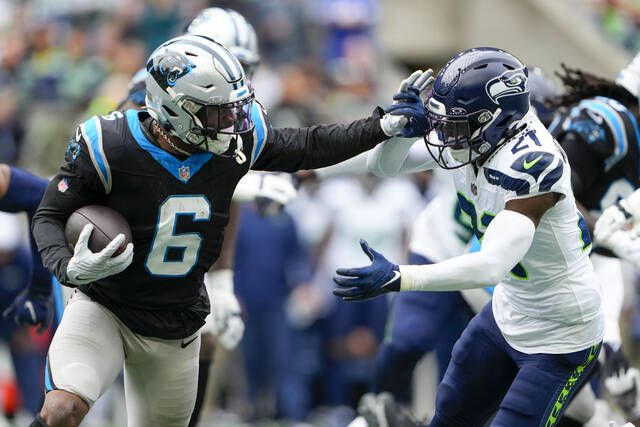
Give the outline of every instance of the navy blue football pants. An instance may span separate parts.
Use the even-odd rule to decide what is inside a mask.
[[[448,426],[454,427],[481,426],[496,412],[492,427],[528,427],[539,426],[550,427],[555,425],[571,399],[596,363],[597,356],[600,350],[600,344],[581,351],[565,354],[524,354],[510,347],[503,337],[494,319],[490,303],[471,321],[453,348],[451,361],[437,390],[436,401],[436,413],[429,426],[433,427]]]
[[[374,370],[373,391],[377,393],[386,391],[392,393],[397,400],[406,403],[410,401],[411,382],[414,369],[418,361],[427,353],[435,350],[440,368],[440,380],[442,378],[449,361],[453,346],[474,314],[459,292],[416,292],[399,293],[395,296],[387,325],[387,333],[383,344],[377,353]],[[430,264],[431,261],[422,256],[410,253],[409,264]]]

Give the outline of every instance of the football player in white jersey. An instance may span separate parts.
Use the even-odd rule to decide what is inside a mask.
[[[527,68],[515,57],[499,49],[477,48],[462,52],[446,64],[436,78],[432,94],[427,102],[426,148],[422,162],[404,161],[415,140],[394,139],[375,149],[370,158],[370,166],[378,175],[387,176],[439,167],[451,170],[460,203],[482,244],[481,251],[425,266],[397,266],[362,242],[362,248],[372,261],[371,265],[360,268],[338,269],[335,294],[347,300],[358,300],[393,291],[442,291],[481,287],[489,283],[497,283],[492,301],[471,322],[453,349],[451,361],[437,392],[435,414],[430,426],[463,425],[483,425],[494,412],[493,426],[554,426],[578,387],[592,368],[600,349],[604,325],[599,286],[588,257],[591,243],[586,225],[577,210],[570,183],[570,168],[563,152],[530,109]],[[431,82],[420,71],[409,78],[395,100],[402,101],[416,98]],[[420,126],[420,121],[408,126]]]

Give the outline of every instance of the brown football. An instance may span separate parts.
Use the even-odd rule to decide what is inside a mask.
[[[65,229],[65,236],[67,244],[72,251],[84,226],[90,223],[94,225],[94,228],[88,243],[89,249],[94,253],[99,252],[107,246],[117,235],[121,233],[125,235],[125,242],[113,256],[120,254],[132,240],[132,233],[129,225],[123,216],[115,210],[105,206],[99,205],[89,205],[80,208],[71,214],[67,221]]]

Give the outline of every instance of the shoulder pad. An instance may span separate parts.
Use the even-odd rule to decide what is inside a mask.
[[[110,123],[115,123],[123,120],[124,116],[120,111],[116,111],[106,116],[94,116],[77,127],[76,134],[76,140],[80,137],[85,141],[93,165],[105,189],[106,194],[110,193],[112,186],[112,177],[111,170],[105,148],[107,140],[111,141],[114,137],[109,137],[105,138],[106,135],[110,135],[114,132],[113,129],[106,130],[105,127],[111,128]],[[116,130],[115,135],[121,134]]]
[[[605,170],[609,170],[627,154],[630,138],[638,138],[640,134],[635,116],[622,104],[614,99],[600,97],[582,100],[577,106],[573,107],[563,122],[562,127],[563,132],[573,132],[577,134],[602,155],[605,163]]]
[[[483,167],[486,180],[490,184],[498,186],[519,196],[550,191],[561,179],[565,170],[566,158],[563,151],[546,131],[537,136],[535,131],[529,131],[518,139],[504,147],[502,153]]]

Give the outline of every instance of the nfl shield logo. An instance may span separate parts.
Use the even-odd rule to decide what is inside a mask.
[[[182,166],[178,169],[179,177],[182,181],[186,181],[189,180],[190,176],[190,168],[187,166]]]
[[[477,192],[478,193],[476,184],[472,183],[471,186],[471,190],[473,194],[473,195],[477,196]]]

